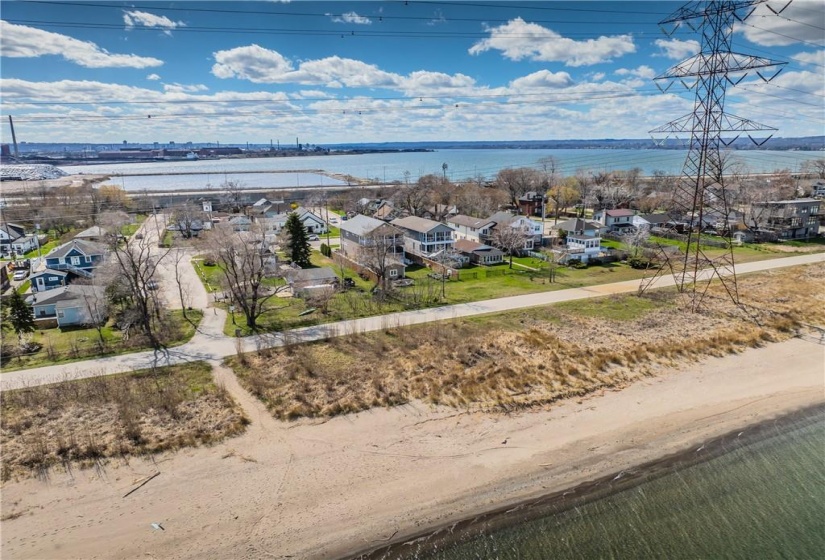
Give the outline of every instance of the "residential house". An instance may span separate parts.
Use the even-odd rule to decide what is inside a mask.
[[[489,219],[479,218],[458,214],[447,219],[446,224],[455,229],[455,237],[459,240],[469,240],[481,243],[488,242],[492,234],[492,229],[495,223]]]
[[[386,279],[404,278],[407,261],[404,254],[405,236],[403,230],[380,220],[359,214],[340,224],[340,235],[341,245],[338,253],[358,266],[359,273],[362,268],[370,269],[375,275],[375,267],[382,268]]]
[[[26,235],[24,226],[12,223],[5,222],[0,225],[0,253],[7,254],[15,253],[18,255],[22,255],[36,249],[38,241],[36,237],[32,235]]]
[[[103,244],[87,241],[73,240],[54,249],[45,256],[45,265],[47,269],[70,272],[87,278],[92,276],[95,268],[104,261],[108,248]]]
[[[285,280],[292,290],[293,295],[308,294],[319,291],[325,291],[334,290],[338,284],[339,280],[334,270],[328,267],[321,267],[323,268],[297,269],[288,270],[284,275]]]
[[[32,302],[33,313],[36,321],[56,321],[58,327],[98,324],[106,319],[105,290],[101,286],[70,285],[59,289],[34,294]]]
[[[97,242],[105,242],[107,234],[106,230],[99,226],[93,226],[86,229],[75,235],[74,238],[79,240]]]
[[[278,214],[270,215],[268,211],[256,220],[261,224],[265,232],[277,234],[283,229],[291,213],[297,214],[299,220],[304,226],[308,233],[321,234],[328,232],[327,223],[321,218],[312,212],[302,207],[298,207],[294,211]]]
[[[489,265],[501,263],[504,259],[504,253],[497,248],[467,239],[460,239],[455,242],[455,250],[459,253],[469,258],[469,262],[474,264]]]
[[[804,239],[813,237],[818,235],[820,226],[822,200],[807,198],[799,199],[754,203],[750,214],[756,228],[775,232],[779,239]]]
[[[598,237],[593,237],[581,236],[573,234],[568,234],[566,241],[566,252],[570,259],[575,259],[585,263],[592,258],[599,255],[602,251],[600,244],[601,239]]]
[[[403,230],[405,237],[405,252],[410,255],[432,259],[443,251],[452,251],[454,247],[454,232],[453,228],[445,224],[424,218],[413,216],[396,219],[389,223]]]
[[[519,230],[524,232],[525,238],[524,245],[522,249],[527,251],[532,250],[537,246],[540,246],[543,233],[543,227],[541,222],[533,220],[525,216],[516,216],[507,212],[497,212],[489,217],[488,220],[494,223],[491,234],[494,238],[497,229],[508,227]]]
[[[592,238],[600,238],[602,234],[607,231],[607,227],[600,222],[593,220],[589,220],[581,218],[572,218],[563,222],[557,223],[553,228],[558,231],[562,231],[569,235]]]
[[[817,180],[816,182],[812,184],[811,189],[811,196],[814,198],[825,198],[825,181],[821,180]]]
[[[228,222],[235,232],[246,232],[250,231],[253,222],[251,218],[247,216],[243,215],[236,215],[229,218]]]
[[[653,214],[646,214],[633,217],[635,218],[637,217],[642,219],[649,224],[651,228],[655,227],[662,228],[669,227],[667,225],[673,221],[672,217],[666,213],[655,213]]]
[[[458,210],[455,205],[441,204],[437,204],[424,210],[421,217],[423,217],[437,221],[445,221],[451,217],[458,214]]]
[[[47,268],[41,270],[32,272],[29,277],[31,284],[31,291],[34,293],[47,291],[62,287],[68,284],[70,274],[68,271],[54,270]]]
[[[523,196],[518,199],[518,208],[520,213],[527,216],[536,216],[541,217],[543,212],[545,211],[547,199],[545,194],[533,191],[528,191]]]
[[[593,219],[600,222],[608,228],[608,231],[620,231],[624,229],[634,228],[632,219],[635,214],[634,210],[624,209],[615,209],[613,210],[600,210],[594,213]]]

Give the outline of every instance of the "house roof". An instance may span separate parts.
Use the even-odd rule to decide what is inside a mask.
[[[501,224],[506,225],[511,223],[520,217],[505,211],[495,213],[488,218],[488,222],[494,222],[498,225]]]
[[[369,234],[378,227],[383,225],[387,225],[386,222],[364,215],[359,214],[345,221],[340,224],[339,229],[359,236],[364,236]]]
[[[34,306],[50,305],[81,298],[85,296],[96,297],[105,297],[105,291],[103,287],[99,286],[73,284],[64,287],[34,294],[32,304]],[[62,303],[60,307],[68,307],[67,303]]]
[[[448,219],[448,223],[452,223],[461,226],[479,229],[493,222],[490,219],[473,217],[471,216],[458,214]]]
[[[0,230],[4,230],[11,240],[13,240],[23,236],[25,232],[24,226],[18,224],[12,223],[4,223],[0,225]]]
[[[672,219],[670,215],[666,213],[657,213],[653,214],[649,214],[643,215],[640,217],[652,224],[660,224],[669,222]]]
[[[262,198],[258,200],[253,204],[253,207],[259,207],[263,206],[268,205],[270,204],[268,200],[266,198]]]
[[[583,218],[571,218],[571,219],[558,223],[553,227],[556,229],[571,232],[577,231],[598,230],[605,228],[605,226],[598,221],[582,219]]]
[[[318,216],[318,215],[303,207],[299,207],[295,209],[295,212],[299,217],[302,220],[307,217],[311,217],[320,223],[324,223],[324,220]]]
[[[612,210],[606,210],[604,215],[611,217],[621,217],[634,216],[635,212],[631,210],[627,209],[614,209]]]
[[[75,239],[54,249],[45,257],[50,258],[64,258],[72,249],[77,249],[87,256],[96,255],[102,255],[106,253],[107,248],[104,244],[88,241]]]
[[[34,272],[30,276],[31,279],[37,276],[44,275],[49,275],[62,276],[64,277],[68,275],[69,272],[56,270],[48,268]]]
[[[396,225],[415,232],[426,233],[440,226],[450,227],[444,224],[424,218],[413,216],[407,216],[409,217],[395,219],[389,223]]]
[[[470,240],[457,240],[455,244],[455,249],[460,252],[466,253],[483,252],[489,255],[504,255],[504,253],[498,249],[487,245]]]
[[[74,236],[75,239],[94,238],[104,237],[107,233],[107,231],[99,226],[93,226],[79,233]]]
[[[316,281],[316,282],[336,280],[337,276],[333,269],[328,267],[322,267],[320,268],[297,269],[287,272],[286,276],[292,283],[299,282]]]

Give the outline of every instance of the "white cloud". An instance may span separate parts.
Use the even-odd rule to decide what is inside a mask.
[[[818,50],[820,51],[808,52],[802,52],[792,56],[792,59],[803,64],[822,67],[825,67],[825,50]]]
[[[606,74],[603,72],[598,72],[591,75],[592,80],[596,81],[600,81],[606,77]]]
[[[554,73],[547,70],[542,70],[514,80],[509,83],[510,87],[514,89],[547,88],[564,88],[570,86],[574,81],[567,72],[562,72]]]
[[[642,65],[637,68],[633,69],[620,68],[614,71],[615,74],[622,76],[632,76],[645,79],[650,79],[654,78],[656,74],[654,70],[648,66]]]
[[[161,79],[161,78],[158,74],[154,73],[147,75],[146,79],[152,81],[157,81]]]
[[[212,72],[216,77],[225,79],[235,77],[249,80],[256,83],[276,83],[279,77],[293,70],[291,63],[279,53],[254,44],[248,46],[214,52],[216,63],[212,68]]]
[[[700,45],[698,41],[694,40],[664,39],[657,39],[654,44],[661,48],[661,53],[657,55],[676,60],[681,60],[689,57],[695,55],[700,52]]]
[[[34,58],[47,55],[57,55],[78,65],[90,68],[113,68],[117,67],[144,68],[161,66],[163,61],[150,57],[143,57],[131,54],[113,54],[88,41],[83,41],[64,35],[26,26],[13,24],[0,20],[0,55],[15,58]]]
[[[200,84],[187,85],[175,83],[170,84],[163,84],[164,91],[168,92],[183,93],[195,93],[204,91],[208,91],[209,88],[207,86]]]
[[[487,30],[490,34],[489,38],[479,41],[468,50],[470,54],[476,55],[489,50],[498,50],[507,58],[512,60],[557,61],[573,67],[609,62],[616,57],[635,52],[636,48],[631,35],[623,35],[578,41],[564,37],[550,29],[517,18],[505,24]]]
[[[773,13],[769,6],[776,10],[780,10],[784,3],[778,2],[770,2],[757,5],[753,13],[745,22],[736,25],[735,30],[742,33],[749,41],[762,46],[785,46],[804,42],[825,45],[825,34],[822,29],[823,25],[823,8],[821,0],[815,1],[795,0],[779,15]]]
[[[362,25],[369,25],[373,23],[368,17],[360,16],[355,11],[344,13],[339,16],[336,16],[328,13],[324,15],[329,16],[334,23],[346,23]]]
[[[167,35],[171,35],[171,30],[185,26],[185,23],[181,21],[174,21],[166,17],[136,10],[134,11],[124,11],[123,18],[126,29],[131,29],[137,26],[140,26],[152,28],[156,27],[162,29]]]

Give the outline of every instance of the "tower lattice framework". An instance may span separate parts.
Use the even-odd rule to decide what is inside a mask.
[[[651,131],[655,138],[689,134],[688,153],[672,194],[671,213],[687,224],[687,244],[685,250],[677,253],[660,244],[656,250],[661,266],[648,272],[640,286],[640,294],[650,287],[660,275],[671,273],[686,309],[696,311],[700,308],[711,282],[718,278],[734,303],[740,303],[736,277],[731,232],[728,226],[731,210],[725,186],[725,160],[723,150],[744,133],[759,146],[768,140],[758,142],[750,135],[755,132],[773,131],[777,129],[724,112],[726,87],[737,85],[752,71],[765,81],[770,81],[781,71],[783,63],[760,57],[732,52],[731,41],[734,24],[745,20],[763,0],[731,1],[689,2],[659,24],[677,29],[686,25],[700,34],[701,51],[697,54],[677,64],[654,79],[670,83],[661,91],[666,91],[677,81],[690,90],[695,90],[694,108],[692,112]],[[725,244],[723,250],[701,244],[702,232],[710,220],[721,220],[724,224],[721,238]]]

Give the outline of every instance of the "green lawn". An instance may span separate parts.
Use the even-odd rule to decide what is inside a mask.
[[[122,226],[121,230],[121,234],[127,237],[132,236],[140,227],[147,217],[147,215],[143,214],[136,214],[134,217],[135,222]]]
[[[40,246],[39,254],[43,256],[47,255],[49,251],[63,243],[59,240],[52,240]],[[27,259],[38,258],[38,249],[34,249],[23,256],[23,258]]]
[[[17,291],[20,294],[25,294],[29,289],[31,285],[31,281],[28,279],[18,286]]]
[[[110,320],[100,331],[104,340],[103,348],[100,347],[100,337],[96,328],[71,327],[36,330],[32,335],[32,341],[42,345],[41,349],[27,356],[11,358],[3,363],[3,371],[7,371],[30,368],[140,351],[150,349],[148,345],[137,344],[135,338],[131,341],[125,340],[122,332]],[[172,326],[177,336],[166,344],[170,347],[182,345],[191,339],[203,315],[202,310],[187,310],[187,314],[191,322],[184,320],[180,310],[169,311]],[[10,341],[17,337],[12,333],[7,335]]]

